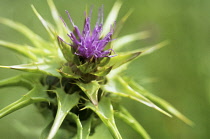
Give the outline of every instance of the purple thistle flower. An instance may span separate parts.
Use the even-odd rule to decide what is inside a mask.
[[[91,19],[92,10],[90,11],[90,15],[88,16],[86,15],[84,27],[82,32],[80,32],[79,28],[75,25],[68,11],[66,11],[67,14],[70,21],[74,28],[74,31],[67,34],[71,40],[73,42],[71,43],[66,43],[75,49],[75,54],[82,57],[87,59],[96,58],[108,57],[112,57],[113,56],[109,54],[113,51],[112,49],[104,50],[104,49],[109,42],[112,41],[112,38],[111,38],[113,34],[114,28],[112,25],[110,31],[104,38],[100,38],[103,27],[103,7],[99,9],[98,18],[98,19],[95,26],[93,30],[91,31],[90,23]],[[68,28],[64,20],[61,17],[61,19],[66,27]],[[63,41],[59,36],[58,37],[59,39]]]

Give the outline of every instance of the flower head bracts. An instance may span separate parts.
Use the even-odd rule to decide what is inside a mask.
[[[74,31],[67,34],[71,40],[73,42],[68,44],[74,49],[76,55],[80,56],[87,59],[96,58],[94,59],[105,57],[110,57],[110,52],[111,54],[112,49],[104,50],[104,49],[109,42],[112,41],[112,37],[114,30],[114,29],[112,26],[109,33],[103,38],[101,38],[101,33],[103,29],[103,11],[101,7],[99,10],[98,19],[95,26],[93,30],[91,31],[90,23],[91,19],[91,15],[92,11],[91,11],[89,16],[86,16],[85,21],[84,28],[82,32],[80,32],[79,28],[75,25],[68,11],[65,12],[68,14],[68,17],[74,28]],[[65,26],[67,27],[66,24],[62,18],[62,22],[63,21]],[[63,39],[59,38],[60,39],[62,40]]]

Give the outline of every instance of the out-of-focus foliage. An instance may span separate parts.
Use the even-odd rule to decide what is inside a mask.
[[[165,39],[170,40],[170,45],[161,50],[150,55],[135,61],[131,66],[126,73],[135,78],[135,80],[147,88],[151,92],[167,100],[175,106],[196,124],[193,128],[186,125],[178,120],[169,118],[153,110],[147,109],[142,105],[138,106],[136,102],[124,100],[125,105],[139,122],[144,126],[152,138],[171,139],[183,138],[184,139],[189,138],[193,139],[209,137],[210,123],[208,119],[210,115],[209,105],[210,103],[210,63],[209,65],[210,57],[210,42],[209,35],[210,31],[209,27],[210,23],[209,11],[210,7],[210,2],[206,0],[200,1],[194,1],[186,0],[180,1],[170,0],[172,1],[163,0],[153,1],[133,0],[131,1],[125,1],[121,11],[121,16],[125,14],[129,10],[133,7],[134,11],[129,18],[128,22],[124,25],[122,35],[143,30],[150,31],[151,37],[145,41],[139,41],[131,46],[128,43],[126,50],[131,50],[131,48],[140,48],[149,44],[153,44]],[[36,138],[40,131],[39,127],[43,127],[44,123],[42,117],[38,114],[33,105],[18,112],[16,112],[1,120],[0,131],[1,138]],[[9,18],[27,25],[38,34],[47,35],[41,24],[35,17],[31,8],[30,3],[39,8],[39,12],[50,20],[50,14],[46,1],[40,0],[30,0],[26,1],[22,0],[14,1],[0,0],[0,16]],[[56,5],[62,15],[65,15],[64,10],[68,10],[72,15],[75,20],[82,27],[83,21],[83,17],[75,15],[82,15],[84,7],[93,5],[98,8],[103,3],[105,7],[105,16],[115,2],[102,0],[101,1],[93,0],[88,1],[82,0],[75,1],[71,0],[54,1]],[[20,88],[13,88],[9,89],[0,89],[0,98],[1,96],[0,109],[17,99],[24,94],[24,90]],[[0,39],[21,43],[25,42],[30,43],[18,33],[4,26],[0,25]],[[0,61],[1,65],[14,65],[20,64],[22,57],[17,56],[8,50],[0,48]],[[125,138],[140,138],[137,134],[122,123],[119,123],[120,130]],[[9,71],[4,69],[0,69],[0,78],[3,79],[20,73],[16,71]],[[24,136],[20,129],[27,127],[31,127],[34,131],[33,135],[29,134]],[[102,138],[106,139],[108,137],[102,137],[99,133],[108,132],[101,126],[97,130],[99,131],[98,135]],[[13,91],[13,97],[6,92]]]

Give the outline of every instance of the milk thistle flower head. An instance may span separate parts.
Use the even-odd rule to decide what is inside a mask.
[[[0,87],[20,86],[27,89],[28,93],[13,103],[0,110],[0,118],[31,104],[34,104],[46,120],[46,127],[40,136],[44,139],[61,139],[70,138],[87,139],[90,135],[94,136],[95,130],[98,124],[103,123],[108,129],[113,138],[118,139],[123,139],[115,122],[116,117],[123,121],[137,132],[144,138],[151,138],[148,134],[122,104],[120,97],[128,98],[143,104],[160,112],[170,117],[174,115],[188,124],[193,123],[172,106],[164,100],[152,94],[136,83],[130,78],[122,76],[121,72],[125,70],[128,65],[135,59],[150,53],[166,44],[163,42],[148,48],[125,52],[120,52],[121,48],[134,41],[143,39],[148,37],[148,32],[141,32],[120,37],[113,41],[114,29],[119,31],[125,21],[128,17],[129,13],[124,16],[114,28],[115,22],[121,6],[121,2],[117,1],[110,12],[105,23],[103,25],[103,16],[102,7],[99,11],[98,20],[93,30],[90,29],[90,16],[86,16],[83,32],[80,31],[71,18],[69,13],[67,12],[69,19],[73,26],[73,31],[68,31],[69,43],[66,38],[62,39],[65,34],[67,26],[63,19],[61,21],[60,17],[52,0],[47,0],[56,26],[49,23],[38,13],[36,9],[32,6],[34,12],[45,28],[49,35],[50,41],[45,40],[27,27],[21,24],[4,18],[0,18],[0,23],[10,27],[18,31],[30,40],[33,45],[22,45],[0,40],[0,46],[7,48],[27,58],[29,62],[20,65],[6,66],[0,66],[2,68],[14,69],[24,71],[23,73],[14,77],[6,79],[0,81]],[[116,52],[117,56],[110,55],[113,51],[111,45]],[[60,134],[57,134],[58,130]]]
[[[96,58],[94,59],[105,57],[109,57],[112,49],[106,50],[104,50],[104,49],[109,42],[112,41],[111,37],[112,37],[114,29],[115,28],[111,27],[110,32],[103,38],[101,38],[101,35],[103,27],[103,10],[102,7],[99,11],[98,15],[98,19],[94,28],[92,32],[91,29],[90,25],[91,19],[91,15],[87,16],[86,15],[85,21],[84,28],[82,32],[80,32],[80,31],[71,18],[69,13],[67,10],[66,12],[68,15],[69,19],[72,24],[74,28],[74,31],[69,33],[68,35],[72,42],[72,43],[68,44],[74,49],[76,55],[78,55],[86,59]],[[63,21],[65,26],[68,27],[63,19],[61,20]],[[60,37],[58,38],[62,40]],[[92,13],[92,12],[93,11],[89,12]]]

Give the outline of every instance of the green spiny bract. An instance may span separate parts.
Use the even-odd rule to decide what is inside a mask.
[[[120,97],[128,98],[137,101],[161,112],[166,115],[171,117],[173,115],[179,118],[188,124],[193,123],[184,116],[168,103],[160,98],[155,96],[133,81],[119,74],[126,69],[127,65],[133,60],[139,57],[150,53],[166,44],[168,42],[163,42],[152,47],[142,50],[142,49],[126,52],[118,52],[122,47],[133,41],[143,39],[148,37],[148,32],[142,32],[121,37],[114,41],[107,40],[111,43],[106,47],[108,51],[101,49],[97,49],[98,47],[94,46],[97,51],[96,53],[89,53],[85,54],[84,49],[78,52],[79,46],[73,47],[69,44],[73,44],[75,40],[69,43],[62,40],[60,36],[66,40],[65,35],[66,30],[52,1],[48,0],[49,5],[56,25],[55,27],[42,18],[42,17],[32,5],[32,8],[39,19],[47,31],[51,39],[49,42],[45,40],[23,25],[4,18],[0,18],[0,23],[10,27],[18,31],[27,37],[32,42],[33,46],[16,44],[1,40],[0,45],[28,58],[31,63],[11,66],[0,66],[1,67],[19,70],[27,72],[17,76],[0,81],[0,87],[22,86],[30,91],[15,102],[0,110],[0,118],[26,106],[31,104],[35,104],[44,117],[49,121],[48,125],[42,132],[41,138],[45,139],[60,138],[59,134],[56,135],[57,131],[67,131],[67,138],[75,136],[79,139],[85,139],[94,133],[96,126],[102,121],[109,130],[114,139],[122,139],[115,123],[115,117],[120,119],[130,126],[141,135],[145,138],[151,138],[142,127],[129,113],[120,103]],[[109,14],[99,37],[96,41],[98,42],[110,31],[110,27],[115,21],[121,6],[121,2],[117,1]],[[116,26],[116,31],[120,28],[129,14],[128,12]],[[118,56],[110,57],[112,47]],[[104,49],[103,42],[100,42]],[[88,45],[92,43],[87,42]]]

